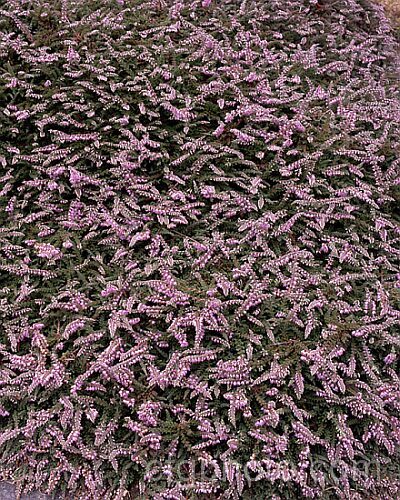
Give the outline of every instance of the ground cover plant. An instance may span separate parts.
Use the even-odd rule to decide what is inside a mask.
[[[395,37],[382,9],[365,0],[138,1],[134,0],[0,0],[0,478],[14,481],[20,490],[64,491],[79,499],[121,498],[190,499],[236,498],[277,499],[309,498],[390,499],[400,496],[400,384],[399,375],[400,315],[400,154],[399,57]]]

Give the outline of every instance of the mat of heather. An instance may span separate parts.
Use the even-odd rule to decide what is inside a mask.
[[[381,8],[366,0],[151,0],[0,0],[0,478],[17,484],[17,493],[38,490],[78,499],[296,499],[394,499],[400,496],[400,143],[399,50],[396,37]]]

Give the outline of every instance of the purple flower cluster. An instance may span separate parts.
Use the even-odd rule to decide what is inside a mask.
[[[392,499],[400,496],[400,214],[400,150],[399,47],[381,8],[365,0],[179,0],[8,0],[0,3],[0,478],[14,481],[20,490],[65,491],[86,499],[149,498],[183,500],[187,498],[285,498]]]

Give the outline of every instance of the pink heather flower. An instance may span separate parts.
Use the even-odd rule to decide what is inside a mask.
[[[147,425],[152,427],[156,426],[158,421],[157,417],[161,410],[161,404],[157,402],[149,402],[141,404],[139,411],[138,412],[138,417],[140,421]]]
[[[389,353],[384,359],[385,364],[388,365],[393,363],[397,358],[396,354],[392,353]]]
[[[201,188],[201,192],[204,198],[212,198],[215,194],[215,187],[213,186],[204,186]]]
[[[323,243],[320,248],[320,252],[323,253],[327,253],[329,252],[329,248],[327,244],[325,243]]]
[[[80,59],[80,57],[78,53],[70,46],[68,49],[67,54],[67,58],[68,62],[72,63],[73,62],[78,62]]]
[[[57,260],[61,259],[63,255],[61,251],[50,244],[39,243],[35,243],[34,246],[38,256],[44,258],[51,260]]]
[[[254,137],[246,133],[241,130],[235,129],[234,128],[230,130],[236,136],[236,140],[240,143],[245,144],[250,144],[254,143],[255,140]]]
[[[245,80],[251,83],[259,79],[258,78],[258,77],[256,73],[252,72],[250,72],[248,76],[247,76]]]
[[[18,84],[18,82],[17,78],[12,78],[11,77],[10,82],[8,85],[9,88],[16,88]]]
[[[83,177],[81,173],[77,170],[73,168],[71,168],[70,171],[70,181],[72,186],[78,186],[81,182]]]
[[[17,121],[22,121],[28,118],[30,115],[29,111],[24,110],[22,111],[18,111],[15,115]]]
[[[224,132],[225,128],[225,124],[222,123],[217,127],[213,133],[216,137],[218,137]]]
[[[115,293],[119,290],[118,289],[116,286],[112,285],[108,285],[105,289],[101,291],[101,295],[102,297],[106,297]]]

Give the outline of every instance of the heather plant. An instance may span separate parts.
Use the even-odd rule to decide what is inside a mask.
[[[0,478],[17,483],[19,492],[35,489],[66,492],[79,499],[151,498],[156,499],[392,499],[400,496],[400,214],[400,147],[399,54],[396,39],[382,9],[365,0],[193,0],[2,0],[0,10]]]

